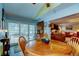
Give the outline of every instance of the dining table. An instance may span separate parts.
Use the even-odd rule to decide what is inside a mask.
[[[25,55],[32,56],[70,56],[74,55],[75,50],[73,48],[67,44],[63,42],[55,40],[51,40],[47,45],[46,43],[41,41],[42,40],[32,40],[34,41],[30,41],[26,44],[25,51]]]

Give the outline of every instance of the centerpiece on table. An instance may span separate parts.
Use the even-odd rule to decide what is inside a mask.
[[[49,44],[50,41],[47,34],[45,34],[41,40],[43,40],[41,41],[47,44]]]

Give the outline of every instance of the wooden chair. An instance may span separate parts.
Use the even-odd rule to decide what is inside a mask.
[[[21,36],[19,38],[19,45],[21,49],[23,54],[25,55],[25,53],[24,50],[25,52],[26,41],[25,37]]]
[[[75,49],[74,55],[77,55],[75,56],[79,55],[79,41],[77,37],[74,37],[70,39],[67,43]]]

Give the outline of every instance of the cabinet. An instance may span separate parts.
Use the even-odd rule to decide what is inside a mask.
[[[40,21],[42,22],[38,22],[37,25],[37,34],[44,34],[44,21]]]
[[[40,21],[42,22],[38,22],[37,25],[37,34],[38,34],[40,38],[42,38],[44,33],[44,21]]]

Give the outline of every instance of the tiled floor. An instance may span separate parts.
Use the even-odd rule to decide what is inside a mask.
[[[9,52],[10,56],[23,56],[23,55],[18,45],[19,44],[15,45],[11,47],[10,46],[10,51]]]

